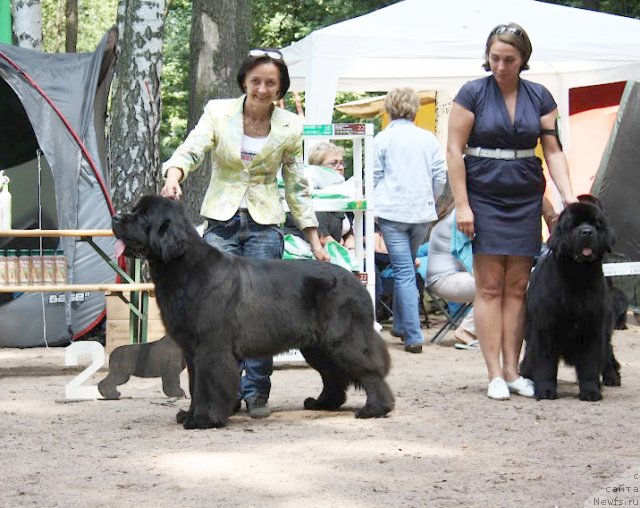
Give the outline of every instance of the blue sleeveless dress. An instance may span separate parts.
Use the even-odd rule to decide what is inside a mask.
[[[535,156],[520,159],[510,160],[465,156],[466,177],[469,202],[474,215],[475,237],[473,243],[473,252],[479,254],[536,256],[540,254],[542,199],[546,183],[543,173],[541,160]],[[453,101],[475,114],[475,122],[468,141],[468,147],[516,149],[534,149],[541,132],[540,117],[554,110],[557,106],[549,91],[543,85],[520,79],[518,89],[514,123],[512,125],[503,97],[493,76],[467,82],[460,90]]]

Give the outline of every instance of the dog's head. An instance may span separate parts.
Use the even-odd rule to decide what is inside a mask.
[[[149,260],[167,262],[182,256],[186,253],[189,237],[196,232],[186,216],[180,203],[157,195],[145,195],[134,206],[131,212],[115,215],[112,220],[112,228],[115,235],[127,255],[144,258]]]
[[[578,263],[601,262],[605,252],[611,252],[614,242],[613,236],[599,201],[596,197],[588,195],[579,196],[579,202],[571,204],[565,208],[559,216],[557,225],[550,237],[548,243],[549,249],[559,257],[567,257]]]

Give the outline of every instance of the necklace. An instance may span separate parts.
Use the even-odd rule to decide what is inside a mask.
[[[271,127],[271,115],[274,109],[274,105],[272,103],[269,110],[268,116],[259,122],[263,122],[266,120],[267,124],[263,126],[263,130],[257,129],[253,124],[246,113],[244,106],[243,107],[243,117],[245,132],[247,127],[252,131],[255,136],[260,137],[265,137],[269,134]]]
[[[255,128],[253,124],[249,119],[248,117],[244,117],[245,123],[253,133],[255,135],[259,137],[264,137],[268,135],[270,131],[270,122],[268,122],[263,132]]]

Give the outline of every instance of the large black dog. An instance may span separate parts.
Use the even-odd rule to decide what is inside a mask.
[[[304,402],[305,409],[336,410],[346,401],[346,390],[351,384],[366,391],[366,404],[355,413],[358,418],[382,417],[394,408],[394,398],[385,380],[390,368],[390,358],[385,342],[373,328],[374,314],[371,298],[358,279],[349,271],[328,263],[304,260],[256,260],[228,255],[208,245],[191,225],[178,202],[157,196],[143,196],[130,212],[113,217],[113,231],[126,247],[128,253],[148,260],[162,319],[168,332],[183,350],[187,362],[191,403],[188,411],[179,411],[177,420],[187,429],[221,427],[225,425],[235,406],[240,378],[237,365],[237,358],[269,356],[295,348],[299,349],[310,366],[319,371],[324,387],[318,398],[307,398]]]
[[[603,256],[612,249],[613,237],[598,201],[593,196],[580,196],[580,202],[571,204],[560,214],[557,225],[548,241],[549,252],[540,258],[532,273],[527,294],[526,343],[525,356],[521,366],[521,374],[534,380],[536,399],[555,399],[557,395],[557,367],[561,357],[567,363],[575,366],[579,385],[580,400],[595,401],[602,399],[601,382],[609,386],[620,385],[619,365],[614,356],[611,343],[614,321],[610,291],[602,270]]]

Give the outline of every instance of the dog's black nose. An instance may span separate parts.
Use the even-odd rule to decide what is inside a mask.
[[[593,232],[592,228],[583,228],[581,232],[581,236],[586,237],[590,237],[594,235],[594,230]]]
[[[122,219],[122,217],[118,214],[117,214],[112,217],[112,222],[116,223],[121,221]]]

